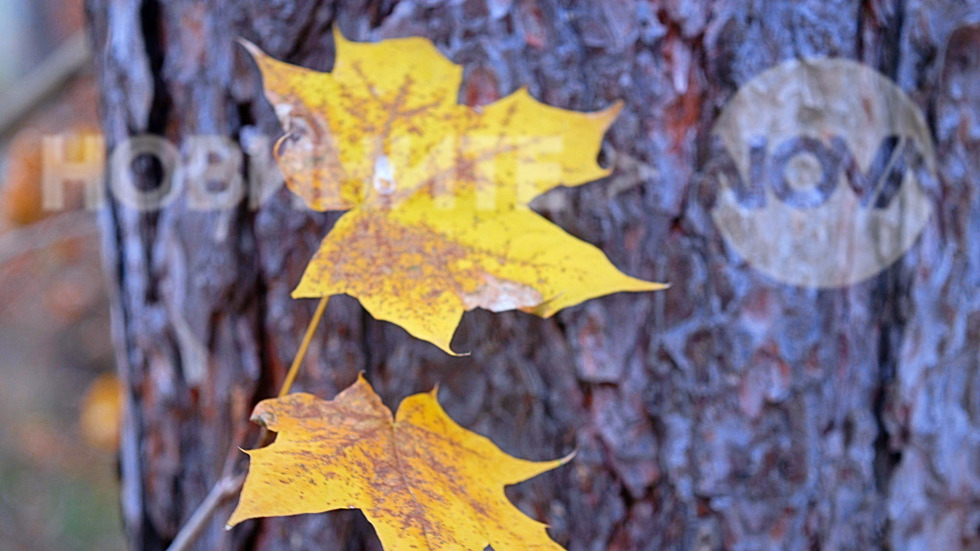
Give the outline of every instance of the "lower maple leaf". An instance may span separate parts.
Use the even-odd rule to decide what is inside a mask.
[[[544,462],[521,461],[506,454],[491,441],[456,424],[439,405],[434,392],[406,397],[394,417],[362,376],[356,383],[329,402],[303,393],[260,402],[252,418],[279,434],[274,444],[249,452],[251,463],[239,503],[228,523],[230,527],[251,518],[325,512],[338,509],[360,509],[374,526],[386,551],[483,551],[489,544],[496,551],[562,551],[562,547],[548,537],[545,525],[526,516],[507,499],[503,489],[566,463],[571,458]]]

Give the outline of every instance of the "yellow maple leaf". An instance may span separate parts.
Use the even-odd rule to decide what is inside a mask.
[[[524,88],[488,106],[473,108],[456,103],[463,70],[442,56],[430,41],[418,37],[354,44],[335,31],[336,59],[332,73],[322,73],[279,62],[246,43],[262,72],[266,94],[287,132],[276,146],[277,160],[290,189],[315,210],[349,210],[328,234],[293,293],[295,298],[328,296],[344,293],[356,297],[375,318],[393,322],[450,353],[450,341],[464,312],[479,307],[496,312],[518,308],[544,317],[588,299],[615,292],[664,289],[664,285],[630,277],[617,270],[600,250],[568,234],[527,207],[533,198],[557,186],[579,185],[610,174],[595,162],[603,135],[620,110],[620,104],[596,113],[571,112],[539,103]]]
[[[456,424],[439,405],[434,392],[410,396],[402,402],[395,417],[362,376],[357,382],[329,402],[303,392],[258,403],[252,418],[279,434],[270,446],[250,451],[250,465],[239,503],[228,522],[229,527],[251,518],[325,512],[340,509],[360,508],[375,528],[385,551],[483,551],[489,544],[497,551],[559,551],[563,548],[548,537],[545,525],[526,516],[507,499],[503,488],[563,465],[569,458],[538,463],[508,456],[489,440]]]

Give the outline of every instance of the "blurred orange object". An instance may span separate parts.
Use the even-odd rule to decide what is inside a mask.
[[[37,130],[31,128],[20,131],[12,140],[7,151],[7,163],[0,190],[0,202],[7,219],[16,225],[23,226],[36,222],[52,213],[45,210],[42,183],[45,176],[44,171],[44,136]],[[83,123],[72,127],[60,135],[63,139],[61,143],[64,149],[58,155],[64,155],[65,162],[91,162],[91,152],[86,141],[91,137],[97,135],[97,131],[90,125]],[[68,184],[59,193],[65,193],[63,200],[59,197],[55,204],[60,204],[59,210],[77,210],[84,206],[84,190],[82,186]]]
[[[94,380],[86,392],[82,403],[80,419],[80,428],[83,438],[91,447],[102,450],[115,452],[118,448],[122,414],[122,386],[118,378],[113,373],[106,373]]]
[[[45,214],[42,207],[41,183],[42,173],[42,142],[40,133],[32,130],[20,131],[12,140],[7,151],[7,165],[3,179],[3,186],[0,192],[0,203],[6,216],[13,224],[21,226],[30,224],[43,218]]]

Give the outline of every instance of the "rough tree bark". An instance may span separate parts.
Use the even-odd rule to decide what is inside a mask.
[[[465,70],[463,102],[488,102],[523,85],[546,103],[581,110],[598,109],[621,97],[627,107],[609,134],[603,155],[621,177],[556,194],[569,199],[565,209],[546,202],[543,211],[572,233],[598,245],[628,274],[674,283],[668,292],[597,299],[545,321],[517,313],[468,313],[453,346],[473,355],[453,359],[393,326],[373,321],[351,298],[332,299],[300,386],[328,398],[365,371],[388,404],[441,382],[441,400],[459,423],[491,436],[509,453],[540,460],[579,450],[573,464],[508,491],[525,512],[552,525],[554,537],[573,551],[745,549],[980,549],[980,300],[980,208],[976,174],[980,173],[980,4],[937,0],[676,1],[582,0],[223,0],[88,0],[103,92],[103,121],[110,149],[139,134],[164,135],[187,157],[189,135],[221,135],[243,143],[280,130],[261,94],[257,70],[234,40],[244,36],[278,58],[325,70],[332,61],[331,24],[358,41],[408,35],[426,35]],[[229,211],[195,212],[185,193],[161,211],[139,213],[112,199],[102,213],[106,263],[115,294],[113,311],[120,370],[129,392],[121,456],[125,529],[132,549],[162,550],[216,481],[229,449],[242,441],[251,405],[275,391],[312,312],[315,302],[290,300],[288,293],[335,216],[294,209],[284,189],[254,210],[244,203]],[[799,289],[770,280],[739,259],[725,243],[708,213],[701,176],[711,123],[739,87],[782,60],[819,55],[857,59],[895,80],[926,114],[938,152],[941,187],[930,193],[934,213],[912,251],[876,278],[839,290]],[[224,532],[230,504],[211,521],[196,549],[378,549],[376,538],[360,513],[346,512],[267,520]],[[159,186],[160,167],[143,159],[133,164],[139,185]]]

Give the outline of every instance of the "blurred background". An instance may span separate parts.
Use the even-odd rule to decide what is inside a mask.
[[[83,42],[83,8],[81,0],[0,0],[0,243],[0,424],[0,548],[7,550],[111,550],[123,548],[118,509],[116,445],[118,390],[114,377],[107,302],[101,267],[96,215],[82,207],[81,186],[67,187],[65,208],[45,211],[41,199],[42,136],[65,136],[65,157],[70,159],[79,136],[95,132],[97,117],[95,87]]]

